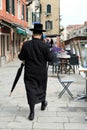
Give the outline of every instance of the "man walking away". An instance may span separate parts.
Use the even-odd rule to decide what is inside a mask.
[[[24,42],[24,43],[21,50],[19,55],[18,56],[18,57],[20,60],[25,61],[24,79],[25,86],[27,98],[30,109],[29,117],[28,118],[29,120],[33,120],[34,119],[35,111],[34,113],[35,104],[40,103],[41,103],[41,110],[45,110],[45,109],[47,105],[46,97],[47,81],[47,63],[48,61],[52,61],[53,58],[51,53],[47,45],[41,40],[42,32],[45,32],[45,30],[43,30],[43,25],[39,23],[38,24],[34,24],[34,28],[29,29],[32,31],[33,31],[33,36],[32,40]]]

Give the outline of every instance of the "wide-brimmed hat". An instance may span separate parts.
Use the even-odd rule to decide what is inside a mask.
[[[35,23],[34,26],[34,28],[30,28],[31,31],[36,32],[36,31],[39,32],[45,32],[47,31],[43,29],[43,25],[40,23]]]

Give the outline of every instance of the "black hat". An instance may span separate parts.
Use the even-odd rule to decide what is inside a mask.
[[[34,26],[34,28],[29,29],[34,32],[43,33],[41,32],[46,32],[46,30],[43,30],[43,25],[40,23],[35,23]]]

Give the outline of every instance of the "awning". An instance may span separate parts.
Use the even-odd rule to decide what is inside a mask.
[[[26,30],[23,29],[19,27],[17,27],[17,33],[19,34],[26,35]]]
[[[13,24],[10,23],[4,20],[0,20],[0,23],[4,25],[5,26],[9,27],[10,28],[14,28]]]

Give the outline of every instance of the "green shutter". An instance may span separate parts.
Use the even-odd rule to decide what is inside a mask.
[[[22,19],[24,20],[25,19],[24,14],[24,5],[22,5]]]
[[[28,23],[28,8],[26,6],[26,20]]]
[[[32,13],[32,23],[33,21],[33,11]]]
[[[15,5],[14,0],[12,0],[12,14],[15,15]]]
[[[47,13],[51,13],[51,5],[48,4],[47,7]]]
[[[42,13],[42,5],[40,3],[40,13]]]
[[[45,29],[47,29],[47,20],[45,23]]]
[[[10,0],[6,0],[6,11],[10,13]]]
[[[53,28],[53,23],[54,22],[50,21],[51,29]]]

